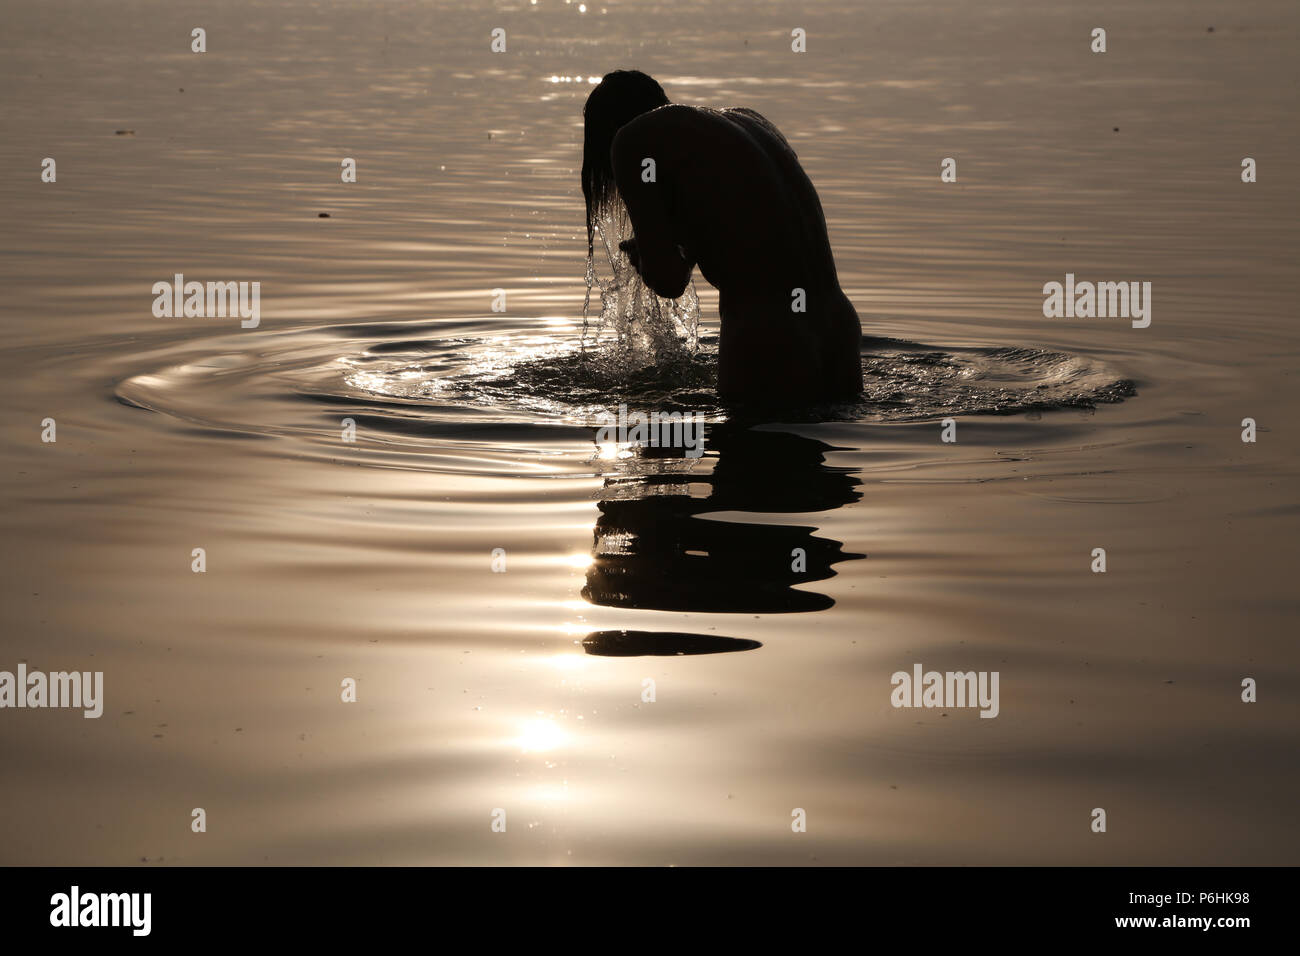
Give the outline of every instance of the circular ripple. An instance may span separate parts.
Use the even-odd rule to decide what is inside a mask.
[[[642,411],[692,411],[709,421],[722,421],[732,412],[716,396],[716,339],[702,338],[700,351],[670,365],[628,370],[607,352],[583,352],[569,339],[527,332],[491,337],[446,335],[446,325],[381,324],[300,329],[259,335],[252,349],[246,336],[229,336],[192,345],[170,365],[125,379],[116,387],[119,400],[198,424],[246,433],[314,437],[338,444],[338,422],[346,415],[396,449],[443,441],[478,441],[533,449],[547,429],[561,429],[567,442],[620,402]],[[854,402],[789,410],[776,417],[784,421],[904,422],[965,415],[1002,415],[1070,408],[1089,408],[1134,395],[1134,385],[1098,361],[1057,351],[1017,348],[940,348],[891,339],[863,340],[864,393]]]

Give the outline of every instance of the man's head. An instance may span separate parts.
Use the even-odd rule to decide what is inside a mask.
[[[618,70],[605,75],[588,97],[584,110],[584,153],[582,173],[583,192],[586,202],[589,254],[593,251],[595,223],[600,213],[609,209],[616,195],[616,189],[610,154],[614,136],[623,125],[640,115],[667,104],[669,100],[658,82],[642,72]]]

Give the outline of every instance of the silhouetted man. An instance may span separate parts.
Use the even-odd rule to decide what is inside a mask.
[[[695,265],[720,294],[719,395],[730,401],[797,403],[851,398],[862,391],[859,319],[838,281],[821,205],[815,190],[783,135],[758,113],[747,109],[714,110],[670,104],[660,84],[639,71],[617,71],[607,74],[589,96],[584,110],[585,134],[582,180],[587,209],[589,253],[598,219],[614,210],[619,199],[625,206],[635,234],[619,244],[649,288],[666,299],[682,296]]]

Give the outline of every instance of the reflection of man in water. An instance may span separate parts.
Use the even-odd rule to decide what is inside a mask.
[[[814,188],[782,134],[762,116],[748,109],[715,110],[670,104],[657,81],[637,70],[608,73],[586,100],[583,176],[590,253],[596,221],[623,200],[635,234],[620,244],[649,288],[662,297],[677,298],[684,292],[695,264],[720,294],[719,393],[728,400],[798,402],[851,398],[862,391],[859,319],[839,285],[821,205]]]
[[[593,534],[593,557],[582,596],[596,605],[677,611],[775,613],[814,611],[833,606],[833,599],[807,586],[835,575],[834,564],[864,556],[843,551],[840,541],[816,534],[816,527],[759,520],[726,520],[727,513],[768,514],[818,513],[833,510],[861,498],[851,469],[824,464],[831,445],[796,434],[723,424],[710,427],[707,444],[716,458],[711,474],[669,472],[643,474],[634,480],[609,480]],[[681,458],[680,450],[642,449],[643,465],[662,458]]]

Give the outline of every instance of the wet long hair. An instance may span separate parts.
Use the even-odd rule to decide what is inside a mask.
[[[583,191],[586,204],[588,256],[594,253],[594,233],[598,217],[612,208],[617,196],[617,191],[611,157],[612,142],[619,128],[638,116],[670,102],[658,81],[639,71],[618,70],[606,74],[588,97],[584,109],[584,148],[582,174]]]

